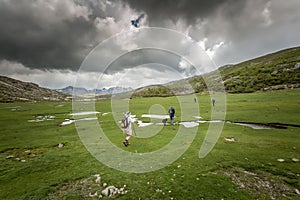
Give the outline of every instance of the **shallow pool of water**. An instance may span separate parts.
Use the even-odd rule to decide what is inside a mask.
[[[88,112],[83,112],[73,113],[69,114],[72,116],[79,116],[86,115],[97,114],[100,112],[94,111],[86,111]]]
[[[228,122],[230,123],[243,126],[249,127],[253,129],[271,129],[274,128],[266,125],[254,124],[245,123],[235,122]]]
[[[179,124],[183,125],[185,128],[192,128],[200,125],[199,124],[199,123],[191,121],[192,122],[180,122]]]
[[[169,115],[163,115],[149,114],[144,114],[140,117],[144,118],[148,118],[161,119],[166,119],[170,118]]]

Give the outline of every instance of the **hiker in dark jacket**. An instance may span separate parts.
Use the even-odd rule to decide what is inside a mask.
[[[170,107],[169,112],[171,124],[172,126],[174,123],[175,109],[172,107]]]
[[[212,102],[213,108],[215,105],[215,103],[216,101],[213,97]]]

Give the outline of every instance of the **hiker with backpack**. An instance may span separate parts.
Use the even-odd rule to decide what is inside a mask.
[[[131,138],[132,134],[132,129],[131,124],[133,121],[133,120],[130,115],[131,114],[128,110],[124,116],[121,122],[121,128],[123,129],[123,133],[126,135],[125,139],[123,143],[126,147],[129,145],[129,139]]]

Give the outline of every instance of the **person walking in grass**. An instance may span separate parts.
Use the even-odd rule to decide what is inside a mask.
[[[125,135],[125,139],[123,143],[126,147],[129,145],[129,139],[131,138],[132,134],[132,124],[133,120],[130,114],[131,114],[128,110],[124,116],[121,123],[121,126],[123,130],[123,132]]]
[[[175,109],[171,106],[169,110],[170,122],[172,126],[174,123]]]
[[[212,102],[213,108],[215,105],[215,103],[216,101],[213,97]]]

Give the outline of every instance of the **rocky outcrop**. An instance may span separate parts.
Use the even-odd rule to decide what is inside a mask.
[[[28,82],[24,82],[7,77],[4,76],[0,76],[0,102],[5,102],[26,101],[30,101],[28,102],[37,101],[60,101],[67,100],[71,97],[69,95],[49,89],[40,87],[36,84]]]

